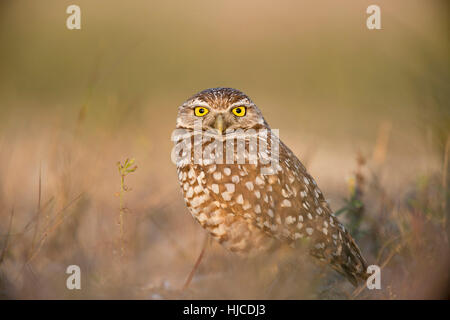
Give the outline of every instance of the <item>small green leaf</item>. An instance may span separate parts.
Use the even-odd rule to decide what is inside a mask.
[[[127,173],[131,173],[135,171],[136,171],[137,167],[138,166],[133,166],[135,167],[126,170]]]
[[[334,215],[337,216],[341,215],[343,213],[349,209],[346,207],[344,207],[338,210],[339,211],[334,212]]]
[[[127,158],[128,164],[127,162],[126,168],[130,167],[131,166],[135,163],[135,159],[133,158],[129,160]]]

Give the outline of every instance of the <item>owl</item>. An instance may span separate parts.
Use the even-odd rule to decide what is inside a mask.
[[[310,254],[345,276],[355,285],[361,280],[366,279],[366,263],[359,248],[350,234],[334,215],[315,181],[292,151],[283,143],[269,126],[259,109],[247,95],[233,88],[212,88],[197,93],[179,106],[175,133],[173,137],[175,145],[174,152],[179,181],[186,205],[193,217],[221,244],[230,251],[250,256],[269,251],[283,243],[293,246],[306,243]]]

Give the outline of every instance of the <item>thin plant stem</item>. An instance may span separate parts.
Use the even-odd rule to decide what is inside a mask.
[[[193,268],[190,273],[183,287],[183,290],[186,290],[190,284],[194,275],[198,268],[205,253],[209,240],[209,234],[206,234],[206,235],[203,242],[202,249],[195,263]]]
[[[124,218],[124,214],[127,210],[124,204],[124,196],[126,192],[131,191],[125,184],[125,177],[132,172],[136,171],[137,167],[134,163],[135,163],[135,159],[129,159],[127,158],[123,164],[119,161],[117,165],[120,176],[120,191],[116,194],[119,198],[119,222],[118,220],[119,228],[119,237],[120,257],[124,257],[125,253],[125,237]]]

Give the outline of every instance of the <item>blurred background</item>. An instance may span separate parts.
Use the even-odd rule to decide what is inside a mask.
[[[0,297],[32,299],[126,298],[149,299],[211,298],[322,299],[423,299],[448,297],[449,270],[448,239],[448,159],[450,119],[449,4],[446,0],[310,1],[170,1],[2,0],[0,10]],[[266,119],[309,170],[343,222],[356,238],[368,262],[382,266],[382,289],[357,291],[327,269],[318,275],[294,271],[292,281],[274,281],[283,270],[275,260],[267,270],[259,268],[263,261],[242,261],[212,242],[188,290],[180,290],[201,250],[205,233],[186,210],[170,155],[178,104],[200,90],[220,86],[232,87],[247,93],[263,112]],[[81,266],[82,291],[66,289],[66,267],[73,264]],[[381,6],[381,30],[366,29],[366,8],[373,3]],[[66,29],[66,8],[73,3],[81,7],[81,30]],[[138,169],[124,178],[128,191],[122,192],[117,162],[134,157]],[[118,223],[122,211],[124,224]]]

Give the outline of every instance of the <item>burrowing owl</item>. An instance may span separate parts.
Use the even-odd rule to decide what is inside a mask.
[[[326,263],[345,276],[355,285],[358,279],[366,279],[366,263],[357,245],[349,233],[333,214],[317,184],[291,150],[275,135],[263,117],[261,112],[248,96],[237,90],[229,88],[216,88],[205,90],[195,95],[182,104],[179,108],[174,138],[175,144],[174,154],[176,158],[179,180],[186,204],[193,217],[216,239],[229,250],[250,255],[273,248],[277,243],[286,242],[293,246],[303,238],[308,242],[311,255]]]

